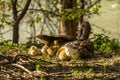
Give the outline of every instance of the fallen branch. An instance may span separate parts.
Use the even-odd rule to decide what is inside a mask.
[[[32,74],[30,70],[29,70],[23,66],[18,64],[13,63],[12,65],[11,63],[11,65],[19,68],[30,74]]]

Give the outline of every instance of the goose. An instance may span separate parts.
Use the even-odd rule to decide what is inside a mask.
[[[62,48],[63,51],[61,52],[65,52],[63,53],[67,55],[64,57],[68,58],[69,57],[71,59],[85,58],[89,58],[89,56],[93,56],[94,52],[94,46],[92,42],[90,41],[89,37],[91,30],[91,24],[90,26],[89,22],[83,22],[80,26],[79,28],[78,26],[77,36],[77,40],[72,41],[67,43],[62,46],[63,50]],[[60,50],[59,53],[56,54],[59,54],[58,59],[61,54]]]

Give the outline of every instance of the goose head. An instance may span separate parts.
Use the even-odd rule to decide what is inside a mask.
[[[78,26],[77,35],[77,39],[80,40],[85,40],[89,39],[89,37],[91,30],[91,26],[89,22],[86,21],[84,22],[80,25]]]

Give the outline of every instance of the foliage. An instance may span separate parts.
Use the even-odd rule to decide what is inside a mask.
[[[69,20],[78,19],[79,14],[84,14],[85,16],[89,16],[90,18],[90,15],[94,14],[98,14],[98,13],[100,6],[97,4],[96,4],[93,6],[89,8],[86,8],[83,10],[80,9],[80,4],[81,3],[77,2],[76,8],[70,9],[65,9],[65,15],[64,15],[60,13],[61,9],[61,0],[36,0],[32,1],[26,14],[24,19],[21,21],[20,26],[24,24],[25,25],[29,26],[31,28],[36,28],[36,24],[39,25],[40,25],[40,34],[43,34],[44,32],[42,31],[46,31],[45,32],[45,34],[58,34],[59,31],[56,30],[59,30],[60,23],[59,25],[58,21],[60,21],[61,16],[63,20]],[[11,0],[1,0],[0,3],[0,11],[1,9],[0,18],[0,27],[6,27],[6,25],[8,26],[12,26],[13,24],[12,16],[13,18],[12,9],[12,5]],[[25,0],[18,0],[17,7],[18,11],[17,11],[19,15],[22,10],[24,6],[23,6],[25,2]],[[32,29],[33,31],[30,32],[32,35],[36,35],[37,34],[33,34],[35,29],[34,30]],[[85,4],[87,6],[91,4],[86,4]],[[88,3],[89,1],[87,2],[87,0],[86,1],[86,3]],[[50,32],[51,33],[46,33],[46,32]],[[26,31],[29,32],[28,30]],[[45,30],[50,30],[48,31]]]
[[[78,12],[74,9],[65,9],[65,12],[64,13],[66,14],[62,15],[61,15],[63,20],[73,20],[77,18],[78,18]]]
[[[85,16],[90,18],[92,16],[96,14],[99,15],[99,10],[101,6],[99,5],[95,5],[90,8],[80,9],[79,8],[80,4],[79,3],[76,7],[78,8],[76,10],[75,6],[73,9],[65,9],[64,12],[66,14],[62,15],[61,15],[63,20],[71,20],[78,19],[79,21],[79,17],[78,17],[80,14],[85,15]]]
[[[42,65],[36,64],[36,70],[45,71],[41,66]]]
[[[10,20],[10,15],[12,15],[8,12],[11,10],[11,2],[8,0],[7,1],[1,0],[0,3],[0,11],[1,9],[0,18],[0,27],[2,27],[2,28],[6,26],[4,25],[11,25],[12,23],[11,18]]]
[[[81,66],[80,66],[72,69],[71,71],[74,76],[78,77],[78,76],[90,78],[92,76],[91,72],[92,74],[93,68],[94,67],[83,66],[85,65]]]
[[[4,43],[2,44],[4,45],[0,46],[0,53],[4,53],[2,54],[9,52],[13,50],[13,51],[16,50],[22,51],[26,49],[26,46],[24,44],[20,44],[12,43],[12,41],[10,40],[6,40],[2,42]]]
[[[96,14],[99,15],[99,9],[102,7],[99,5],[95,5],[89,9],[85,9],[85,15],[90,18],[92,16]]]
[[[93,38],[94,48],[95,46],[95,51],[100,52],[113,53],[120,54],[119,52],[120,50],[120,42],[116,39],[112,39],[107,36],[104,34],[95,34]]]

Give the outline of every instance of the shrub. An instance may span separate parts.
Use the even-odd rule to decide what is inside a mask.
[[[6,53],[13,49],[16,49],[22,51],[26,49],[26,45],[22,44],[11,43],[13,42],[10,40],[5,40],[4,42],[3,40],[3,45],[0,46],[0,53]]]
[[[119,40],[112,38],[114,39],[110,39],[110,37],[109,37],[104,34],[95,34],[93,38],[92,37],[95,49],[95,51],[100,52],[113,53],[115,53],[120,54],[120,44]]]

